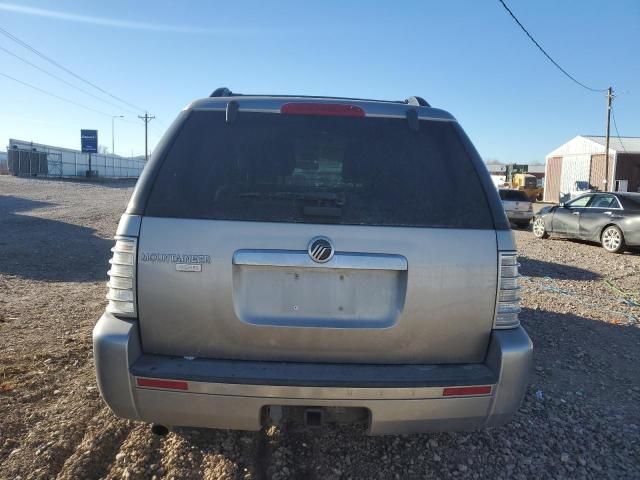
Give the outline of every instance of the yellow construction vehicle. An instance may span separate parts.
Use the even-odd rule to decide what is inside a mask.
[[[512,175],[510,186],[511,189],[523,190],[533,203],[535,200],[542,200],[543,188],[538,187],[537,179],[534,175],[525,173],[517,173]]]
[[[542,200],[543,192],[543,188],[538,185],[538,180],[534,175],[527,173],[528,169],[528,165],[514,164],[509,164],[505,166],[505,186],[511,189],[522,190],[525,192],[532,202],[538,200]]]

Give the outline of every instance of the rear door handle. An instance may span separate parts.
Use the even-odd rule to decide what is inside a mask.
[[[572,212],[573,215],[580,215],[580,212]]]

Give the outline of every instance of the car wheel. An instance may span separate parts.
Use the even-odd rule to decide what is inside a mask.
[[[535,237],[542,239],[548,238],[549,234],[546,230],[544,219],[541,217],[535,217],[533,224],[533,232]]]
[[[614,253],[622,253],[625,248],[624,238],[622,232],[616,225],[611,225],[606,227],[602,233],[601,238],[602,247],[609,252]]]

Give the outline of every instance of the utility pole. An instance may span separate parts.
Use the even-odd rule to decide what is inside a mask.
[[[155,116],[150,116],[146,111],[144,116],[137,116],[144,121],[145,125],[145,162],[148,161],[148,124],[151,120],[155,118]]]
[[[609,87],[607,91],[607,118],[606,129],[605,162],[605,169],[604,190],[605,192],[609,191],[609,185],[608,181],[609,175],[609,154],[610,132],[611,104],[612,106],[613,92],[612,87]]]

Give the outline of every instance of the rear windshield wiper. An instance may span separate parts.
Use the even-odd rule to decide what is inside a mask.
[[[340,206],[344,205],[345,201],[344,193],[326,192],[246,192],[239,194],[239,197],[245,197],[263,198],[276,199],[312,201],[321,204],[328,204]]]
[[[342,215],[342,207],[345,203],[345,197],[343,193],[327,192],[246,192],[239,194],[240,197],[249,198],[266,198],[280,200],[299,200],[310,203],[303,206],[302,210],[302,214],[306,216],[329,217],[338,217]]]

